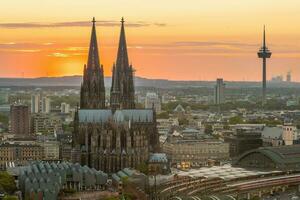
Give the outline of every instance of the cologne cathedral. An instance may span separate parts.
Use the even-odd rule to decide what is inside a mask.
[[[113,173],[119,170],[127,167],[136,168],[141,164],[147,162],[150,153],[157,151],[159,147],[158,134],[156,124],[156,114],[154,109],[138,109],[135,107],[134,72],[132,65],[129,65],[123,17],[121,23],[121,29],[116,61],[113,65],[112,70],[112,85],[110,91],[110,102],[106,103],[105,87],[104,82],[104,70],[100,60],[96,34],[95,19],[93,19],[92,29],[87,63],[84,67],[83,81],[81,85],[80,98],[80,108],[76,110],[74,121],[74,128],[72,146],[72,161],[109,173]]]

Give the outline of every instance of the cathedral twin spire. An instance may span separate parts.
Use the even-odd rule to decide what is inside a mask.
[[[117,55],[116,64],[113,65],[112,73],[112,82],[110,100],[110,106],[112,110],[121,109],[135,109],[134,96],[133,69],[131,65],[129,65],[127,49],[125,33],[124,26],[124,20],[122,17],[121,24],[121,29],[118,52]],[[80,107],[83,109],[105,109],[105,91],[104,80],[103,65],[100,66],[100,61],[98,49],[96,31],[95,22],[96,22],[94,17],[93,21],[90,45],[89,50],[87,66],[84,67],[84,73],[83,82],[81,88],[81,102]]]
[[[100,67],[100,63],[99,56],[97,40],[96,31],[95,22],[96,24],[95,18],[93,18],[92,23],[93,23],[92,28],[90,43],[88,58],[88,60],[87,65],[92,68],[96,68]]]
[[[121,24],[121,30],[120,34],[118,51],[117,55],[116,64],[114,64],[113,69],[112,84],[111,91],[111,95],[110,99],[111,107],[114,110],[120,108],[130,109],[134,109],[135,108],[134,97],[134,92],[133,73],[133,69],[131,65],[129,65],[126,40],[125,33],[124,22],[125,22],[123,18],[122,17]]]

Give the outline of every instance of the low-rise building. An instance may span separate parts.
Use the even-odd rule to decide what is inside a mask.
[[[4,144],[0,144],[0,169],[4,170],[8,167],[13,166],[20,166],[28,164],[29,161],[39,160],[43,159],[44,152],[43,148],[39,145],[35,144],[24,144],[6,143],[2,143]]]
[[[168,156],[164,153],[153,153],[152,155],[151,153],[148,164],[148,168],[149,174],[153,175],[162,174],[166,174],[170,173],[170,168],[169,163],[167,157]]]
[[[265,126],[262,132],[262,137],[264,146],[279,146],[284,145],[284,142],[282,138],[282,127],[280,126],[273,127],[269,127]]]
[[[59,155],[60,153],[59,158],[64,161],[71,161],[71,154],[72,148],[71,143],[62,143],[60,144],[59,153]]]
[[[178,140],[175,142],[167,142],[162,145],[163,152],[166,153],[171,164],[177,166],[183,163],[188,163],[192,167],[197,167],[204,166],[208,165],[209,158],[210,159],[221,161],[229,159],[229,144],[216,140]]]
[[[32,116],[31,123],[32,121],[32,132],[35,134],[48,134],[52,135],[62,130],[62,123],[60,119],[60,118],[47,114],[38,113],[33,115]]]
[[[62,162],[58,163],[54,162],[34,162],[29,165],[25,167],[18,169],[10,169],[10,171],[15,172],[13,175],[17,177],[19,183],[19,187],[22,193],[23,199],[37,199],[50,200],[59,199],[59,195],[60,191],[64,189],[78,192],[86,190],[93,191],[100,191],[104,189],[108,179],[108,175],[102,171],[98,171],[93,168],[90,168],[86,166],[80,166],[77,162],[77,164],[66,162]]]
[[[298,136],[297,127],[290,123],[286,124],[284,124],[282,128],[282,138],[284,142],[285,145],[293,145],[294,143],[298,138]]]
[[[177,126],[179,125],[178,118],[169,118],[167,119],[157,119],[157,126],[158,132],[160,135],[164,135],[168,134],[168,133],[170,130],[172,126]]]
[[[50,141],[46,140],[48,141],[38,141],[37,144],[41,146],[44,150],[44,155],[43,159],[46,160],[57,160],[61,157],[59,157],[60,146],[58,141]]]
[[[150,92],[152,93],[148,93],[146,94],[145,103],[145,108],[150,109],[154,107],[156,112],[161,112],[161,101],[159,97],[156,93],[154,93]]]

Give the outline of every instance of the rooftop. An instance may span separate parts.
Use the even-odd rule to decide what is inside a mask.
[[[215,178],[221,178],[225,180],[230,180],[238,178],[246,177],[251,176],[261,175],[275,173],[281,171],[267,171],[249,170],[242,168],[237,167],[233,167],[230,165],[225,165],[223,166],[205,167],[198,169],[191,169],[188,171],[176,171],[176,173],[180,176],[198,177]]]
[[[242,156],[242,157],[255,152],[261,153],[272,159],[274,162],[282,164],[283,163],[300,163],[300,145],[285,145],[287,146],[268,147],[262,147],[258,149],[247,152],[243,155]]]
[[[117,111],[113,113],[112,110],[108,109],[81,109],[78,111],[79,117],[79,122],[86,123],[91,122],[95,122],[104,123],[110,120],[112,120],[119,123],[131,121],[132,122],[152,122],[153,120],[153,110],[151,109],[131,109],[117,110]]]

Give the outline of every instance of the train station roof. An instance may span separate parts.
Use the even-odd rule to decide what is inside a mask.
[[[204,167],[203,168],[197,169],[191,169],[187,171],[179,171],[179,170],[176,172],[178,176],[188,176],[194,178],[202,177],[209,178],[220,178],[226,180],[231,180],[239,178],[240,178],[263,175],[274,173],[280,173],[280,171],[269,171],[249,170],[244,168],[234,167],[230,166],[232,165],[226,165],[222,166]]]
[[[253,161],[253,156],[258,155],[264,156],[265,157],[272,161],[275,167],[273,168],[282,169],[289,169],[287,170],[296,169],[300,169],[300,145],[285,145],[287,146],[269,147],[263,147],[253,150],[246,152],[239,157],[235,162],[234,165],[239,166],[243,165],[242,164],[243,160],[250,159],[250,156]],[[259,158],[258,161],[259,163]]]

